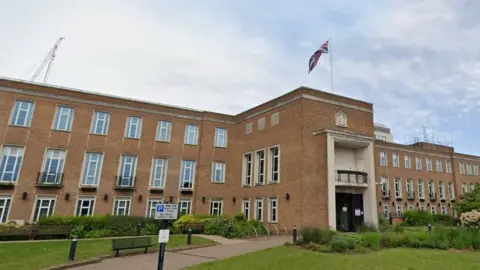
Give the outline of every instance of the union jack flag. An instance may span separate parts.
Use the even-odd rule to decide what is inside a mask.
[[[314,53],[310,58],[309,63],[309,74],[315,67],[320,57],[323,53],[328,54],[329,47],[328,43],[330,42],[328,41],[327,41],[323,44],[322,44],[320,48],[316,51]]]

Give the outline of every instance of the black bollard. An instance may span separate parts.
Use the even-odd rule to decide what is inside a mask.
[[[295,225],[293,227],[293,234],[292,232],[293,236],[293,244],[295,244],[297,240],[297,229]]]
[[[428,224],[428,231],[431,232],[432,228],[432,226],[429,222]]]
[[[232,227],[232,223],[230,222],[228,226],[228,238],[231,238]]]
[[[69,255],[68,259],[72,261],[74,261],[75,257],[76,250],[77,244],[77,240],[78,239],[74,238],[71,243],[69,254]]]
[[[191,228],[188,229],[187,240],[187,245],[190,245],[191,244],[192,230]]]
[[[137,236],[139,236],[141,234],[142,224],[139,222],[137,225]]]

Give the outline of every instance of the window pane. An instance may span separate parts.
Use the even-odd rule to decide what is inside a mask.
[[[31,121],[33,114],[34,108],[34,104],[33,102],[23,101],[16,101],[13,108],[11,116],[10,123],[11,125],[15,125],[28,127],[31,125]]]

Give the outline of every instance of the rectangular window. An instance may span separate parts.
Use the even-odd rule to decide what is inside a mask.
[[[54,130],[67,131],[71,131],[72,124],[74,115],[74,109],[71,107],[64,106],[58,105],[56,109],[53,128]]]
[[[216,199],[212,199],[210,203],[210,210],[209,212],[211,216],[221,216],[223,212],[223,200]]]
[[[113,215],[121,216],[125,216],[130,214],[130,207],[131,199],[130,197],[127,197],[123,198],[115,198],[114,204]]]
[[[265,126],[265,117],[258,119],[258,123],[257,126],[258,130],[263,130]]]
[[[423,180],[419,179],[418,182],[418,194],[419,198],[424,199],[424,185]]]
[[[470,185],[470,192],[472,192],[475,188],[475,186],[472,182]]]
[[[407,179],[406,187],[407,189],[407,198],[411,198],[410,199],[414,198],[413,184],[413,180],[411,179]]]
[[[467,175],[472,175],[473,174],[472,171],[472,165],[469,163],[467,163],[466,166],[467,171]]]
[[[255,199],[255,220],[259,221],[263,221],[263,199],[261,198],[259,199]]]
[[[382,196],[384,198],[388,198],[389,196],[389,195],[388,178],[383,176],[382,176],[381,180],[381,184]]]
[[[383,211],[384,215],[385,218],[389,218],[390,216],[390,210],[389,205],[384,205]]]
[[[182,160],[181,170],[180,177],[180,189],[184,189],[188,190],[193,189],[195,170],[195,161],[191,160]]]
[[[122,187],[133,187],[135,183],[136,170],[137,164],[137,156],[131,155],[121,155],[119,171],[119,174],[117,178],[117,186]]]
[[[152,165],[151,176],[150,187],[153,188],[165,188],[166,179],[168,164],[168,160],[165,158],[153,158]]]
[[[255,166],[255,184],[260,185],[264,184],[265,174],[265,151],[263,150],[259,150],[254,153],[256,153]]]
[[[478,164],[474,164],[473,167],[473,172],[475,176],[478,176],[479,174],[479,169]]]
[[[433,205],[431,208],[431,214],[434,215],[436,214],[436,209]]]
[[[462,195],[466,195],[464,194],[468,193],[468,191],[467,184],[463,183],[462,184]]]
[[[408,204],[408,210],[415,210],[415,209],[414,205],[410,204],[409,206]]]
[[[448,185],[449,193],[449,197],[452,201],[455,197],[453,183],[450,182]]]
[[[253,183],[251,183],[252,167],[252,154],[250,153],[246,153],[248,154],[244,154],[243,161],[243,186],[249,186]]]
[[[386,141],[386,136],[382,135],[378,135],[377,133],[376,138],[376,140]]]
[[[93,216],[94,213],[95,197],[79,197],[77,201],[77,203],[75,215],[78,216]]]
[[[276,198],[269,198],[269,221],[270,223],[274,223],[278,222],[278,199]]]
[[[279,181],[279,176],[280,172],[279,168],[280,162],[280,156],[279,147],[274,147],[269,149],[269,165],[270,163],[269,170],[269,183],[275,183]]]
[[[272,114],[271,117],[271,126],[278,125],[279,123],[279,112],[276,112]]]
[[[108,131],[110,114],[106,112],[102,112],[96,111],[93,116],[92,121],[90,133],[95,134],[102,135],[106,135]]]
[[[401,186],[401,179],[397,177],[395,177],[394,182],[395,192],[395,196],[396,198],[400,198],[402,197]]]
[[[215,143],[215,147],[222,147],[226,148],[227,146],[227,129],[225,128],[216,128],[215,131],[215,137],[214,139]]]
[[[153,218],[155,217],[156,207],[159,204],[163,203],[163,199],[149,199],[147,207],[147,218]]]
[[[392,155],[393,167],[399,167],[399,154],[397,153],[393,153]]]
[[[3,146],[2,153],[0,160],[0,182],[16,182],[18,178],[23,159],[24,151],[24,147],[7,146]]]
[[[411,161],[410,156],[405,156],[405,168],[411,168]]]
[[[430,158],[426,158],[426,161],[427,171],[431,171],[433,170],[432,167],[432,159]]]
[[[446,207],[445,206],[441,206],[441,213],[442,215],[446,215]]]
[[[179,208],[180,216],[186,215],[190,215],[191,213],[191,199],[180,199],[179,202]]]
[[[249,124],[248,122],[245,126],[246,130],[246,134],[251,134],[252,132],[253,127],[253,123],[251,121]]]
[[[85,155],[83,166],[83,170],[81,184],[83,185],[87,185],[98,186],[99,182],[102,164],[103,158],[103,154],[99,153],[87,152]]]
[[[36,199],[34,211],[33,222],[38,222],[41,218],[48,217],[52,215],[53,215],[55,206],[55,197],[47,196],[38,196]]]
[[[13,108],[10,119],[10,125],[21,126],[26,127],[30,127],[34,110],[35,105],[33,102],[27,101],[16,101]]]
[[[419,210],[421,211],[425,211],[425,205],[424,204],[420,204],[419,206]]]
[[[139,139],[141,135],[142,122],[142,118],[133,116],[130,116],[127,118],[127,122],[125,132],[125,137],[128,138]]]
[[[187,124],[185,129],[185,133],[184,144],[195,145],[197,145],[198,141],[198,126],[196,125],[191,124]]]
[[[10,211],[11,197],[12,196],[0,196],[0,224],[2,223],[6,223],[8,220],[8,216]]]
[[[225,171],[226,163],[224,162],[213,162],[212,167],[212,177],[211,181],[215,183],[224,183],[225,181]]]
[[[433,181],[431,180],[429,180],[428,185],[428,189],[430,198],[434,198],[435,196],[435,185]]]
[[[439,193],[440,199],[445,199],[445,189],[444,184],[441,180],[441,182],[439,182]]]
[[[441,172],[443,171],[442,164],[441,160],[436,160],[436,168],[437,172]]]
[[[396,207],[396,213],[397,217],[402,217],[403,215],[403,209],[401,204],[397,204]]]
[[[452,173],[452,170],[451,161],[446,161],[446,172],[448,173]]]
[[[380,152],[380,165],[383,166],[387,166],[387,157],[385,152]]]
[[[242,207],[242,211],[244,214],[246,220],[250,220],[250,200],[248,199],[244,199],[243,202]]]
[[[422,170],[422,161],[420,157],[415,157],[416,163],[416,170]]]
[[[157,141],[168,142],[170,141],[171,133],[171,125],[172,125],[170,121],[158,121],[157,127],[157,131],[156,138]]]
[[[460,174],[465,174],[465,166],[463,161],[461,161],[460,160],[459,165]]]
[[[51,149],[47,149],[43,162],[42,166],[42,170],[40,174],[40,179],[39,179],[42,184],[60,184],[63,176],[64,165],[65,161],[66,152],[65,150]]]
[[[451,214],[453,217],[457,217],[457,213],[455,209],[453,207],[451,210]]]

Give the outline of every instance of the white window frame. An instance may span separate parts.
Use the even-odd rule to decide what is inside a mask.
[[[405,168],[406,168],[410,169],[411,167],[411,161],[410,156],[406,155],[404,156],[405,162]]]
[[[257,128],[259,131],[264,129],[265,127],[265,117],[261,117],[263,118],[258,119],[257,124]]]
[[[88,212],[89,213],[85,216],[93,216],[95,211],[96,199],[96,197],[94,196],[79,196],[76,201],[74,216],[82,216],[78,214],[81,214],[82,210],[86,208]],[[80,206],[80,210],[79,208],[80,202],[84,202],[82,201],[89,201],[89,205],[88,207],[84,207],[83,205]]]
[[[215,130],[214,143],[214,147],[225,148],[227,148],[228,135],[228,131],[227,128],[220,127],[216,127]]]
[[[390,216],[390,206],[387,204],[385,204],[383,208],[383,213],[385,218],[389,218]]]
[[[94,111],[90,130],[90,134],[99,135],[106,135],[108,134],[110,115],[110,113],[101,111]],[[99,128],[100,126],[100,132],[97,132],[97,128]],[[100,119],[100,115],[103,115],[103,119]]]
[[[31,221],[35,223],[39,221],[40,217],[41,210],[46,208],[40,204],[38,214],[36,211],[37,205],[45,200],[51,201],[50,202],[47,208],[48,208],[48,213],[51,209],[51,213],[49,213],[44,217],[48,217],[54,215],[56,206],[57,196],[53,195],[36,195],[35,200],[33,207]],[[52,203],[53,201],[53,205],[51,205]]]
[[[472,166],[472,164],[470,163],[466,163],[466,169],[467,175],[473,175]]]
[[[437,214],[436,207],[435,206],[431,206],[431,213],[432,215],[436,215]]]
[[[258,221],[263,222],[263,214],[264,216],[263,207],[263,198],[255,198],[255,215],[254,219]],[[258,212],[260,209],[260,219],[258,219]],[[258,203],[260,203],[260,207],[259,205]]]
[[[98,152],[85,152],[80,181],[80,186],[98,186],[100,185],[101,175],[103,163],[103,155],[105,154]],[[87,160],[87,158],[89,154],[98,154],[99,158],[95,161],[95,173],[93,176],[89,175],[88,174],[90,170],[86,166],[90,166],[91,165],[90,161],[92,160]],[[97,183],[89,183],[86,181],[87,177],[94,177],[94,181]]]
[[[211,182],[214,183],[225,183],[226,167],[226,162],[224,161],[214,161],[212,164]],[[218,181],[216,176],[220,175],[220,179]],[[220,168],[220,172],[216,169]]]
[[[437,172],[441,172],[443,171],[442,164],[441,160],[436,160],[436,170]]]
[[[382,197],[385,198],[388,196],[389,196],[389,184],[388,177],[384,176],[382,176],[381,179],[381,187]]]
[[[425,204],[421,203],[423,204],[419,204],[419,210],[421,211],[425,211]]]
[[[9,221],[9,218],[10,210],[12,206],[12,196],[10,195],[0,195],[0,201],[3,201],[3,205],[0,208],[0,224],[5,223]]]
[[[11,112],[9,121],[9,125],[16,126],[26,127],[30,127],[32,121],[35,108],[35,102],[31,101],[23,100],[15,100],[14,105]],[[25,121],[23,124],[19,122],[19,117],[21,112],[25,112]],[[22,108],[22,104],[27,104],[28,106],[26,109]],[[15,109],[18,108],[17,110]]]
[[[171,121],[161,120],[160,119],[157,123],[157,128],[156,141],[165,142],[170,142],[171,138],[171,133],[172,125]]]
[[[278,125],[279,123],[279,112],[274,112],[276,113],[272,113],[270,121],[271,122],[271,126]]]
[[[407,199],[409,198],[413,198],[414,196],[414,188],[413,179],[409,178],[406,181],[406,185]]]
[[[424,183],[423,179],[418,179],[417,181],[418,193],[418,197],[421,199],[425,199],[424,184]]]
[[[469,185],[469,192],[470,192],[474,191],[475,187],[475,184],[471,183]]]
[[[163,203],[163,198],[148,198],[148,201],[146,206],[146,210],[145,217],[150,218],[154,218],[155,216],[156,209],[156,205],[159,204]],[[153,216],[152,214],[153,211]]]
[[[421,157],[415,157],[416,166],[416,170],[423,170],[422,161]]]
[[[190,215],[192,212],[192,200],[188,198],[180,198],[178,203],[179,205],[179,215],[182,215],[183,210],[187,210],[185,212],[186,215]],[[184,203],[185,205],[183,205]],[[186,205],[186,207],[184,206]]]
[[[126,197],[123,196],[119,197],[115,197],[114,200],[113,204],[112,215],[117,216],[129,216],[131,211],[131,197]],[[123,207],[121,208],[128,208],[125,210],[127,210],[125,215],[120,215],[118,214],[120,209],[120,202],[126,202],[127,204]],[[116,210],[117,202],[118,202],[118,207]]]
[[[478,164],[474,164],[473,167],[473,174],[476,176],[480,175],[479,174],[479,169]]]
[[[413,204],[409,204],[408,206],[408,210],[411,211],[411,210],[415,210],[415,206]]]
[[[394,180],[395,196],[397,198],[402,198],[401,180],[401,178],[399,177],[395,177]]]
[[[198,140],[199,126],[195,124],[186,124],[185,129],[184,140],[184,144],[189,145],[198,145]]]
[[[442,215],[446,215],[447,211],[446,212],[446,207],[442,205],[441,208],[441,213]]]
[[[397,204],[396,207],[396,213],[397,217],[402,217],[403,215],[403,206],[401,204]]]
[[[280,167],[281,161],[281,157],[280,146],[279,145],[275,146],[269,147],[268,152],[268,183],[279,183],[280,181],[280,171],[281,171]],[[276,157],[277,163],[277,169],[275,172],[274,167],[274,160]],[[275,149],[277,149],[277,154],[275,157],[274,153]],[[275,181],[274,178],[275,174],[277,175],[277,179]]]
[[[399,160],[399,153],[392,153],[392,157],[393,167],[399,168],[400,167],[399,164],[400,163]]]
[[[74,107],[63,105],[57,105],[54,117],[52,126],[52,130],[61,131],[65,131],[70,132],[72,128],[75,111]],[[67,117],[66,122],[66,127],[63,128],[59,126],[61,122],[60,120],[63,116]],[[63,109],[68,109],[68,114],[64,113]]]
[[[118,171],[118,176],[116,180],[116,186],[123,187],[134,187],[135,185],[136,171],[138,164],[138,157],[139,156],[135,155],[122,154],[121,156],[120,154],[120,159]],[[131,167],[130,168],[130,172],[126,173],[127,166]],[[128,161],[127,162],[127,158],[131,158],[133,160]],[[125,180],[126,178],[126,182],[125,184]]]
[[[11,145],[5,145],[1,148],[0,157],[0,182],[8,183],[12,183],[16,184],[21,172],[23,161],[24,159],[25,147],[21,146]],[[1,168],[1,164],[4,164],[4,159],[6,158],[10,159],[11,157],[15,158],[14,167],[14,171],[7,171],[6,161],[5,163],[5,167]],[[5,176],[7,173],[12,175],[11,179],[7,179]],[[12,154],[12,150],[16,150],[15,154]]]
[[[246,219],[246,220],[250,220],[250,198],[246,199],[243,199],[242,204],[242,213],[244,213],[244,215]]]
[[[452,200],[456,199],[455,198],[455,194],[454,187],[452,182],[449,182],[448,184],[449,194],[449,198]]]
[[[465,165],[463,161],[459,161],[459,168],[460,174],[464,175],[465,173]]]
[[[452,164],[450,160],[447,160],[446,163],[446,173],[452,173],[452,167],[451,163]]]
[[[429,180],[428,182],[428,186],[429,198],[433,197],[432,196],[432,193],[434,197],[435,195],[435,184],[433,180]]]
[[[432,160],[431,158],[426,158],[426,165],[427,171],[431,172],[432,170],[433,172],[433,167]]]
[[[383,167],[387,166],[387,157],[386,152],[380,152],[380,166],[385,166]]]
[[[464,196],[466,193],[468,193],[468,187],[466,183],[462,183],[462,192]]]
[[[195,160],[191,160],[183,159],[181,162],[181,168],[179,184],[179,189],[182,190],[193,190],[194,188],[196,168],[196,162]],[[186,172],[187,169],[191,169],[191,174],[190,172],[191,177],[190,181],[184,181],[186,180],[184,176],[185,176]],[[190,182],[190,187],[185,187],[185,183],[187,183]],[[190,166],[185,166],[188,164],[193,164]]]
[[[140,139],[141,135],[143,121],[142,117],[136,116],[128,116],[126,122],[125,132],[124,136],[125,138],[134,139]],[[132,132],[134,133],[133,136],[130,136]]]
[[[278,208],[279,210],[278,202],[278,198],[276,197],[269,197],[268,200],[269,204],[268,211],[268,222],[271,223],[278,223]],[[275,212],[275,215],[272,214]],[[275,206],[272,205],[275,204]]]
[[[210,199],[210,201],[209,212],[210,216],[222,216],[223,214],[223,199]],[[213,212],[217,211],[216,214]]]
[[[151,189],[164,189],[166,184],[166,180],[168,171],[168,158],[160,157],[153,157],[152,160],[152,164],[150,176],[149,187]],[[160,161],[164,164],[158,164],[158,161]],[[158,182],[159,182],[159,185],[153,185]]]
[[[267,166],[266,157],[266,151],[265,149],[255,150],[255,157],[254,162],[255,160],[254,173],[254,181],[255,185],[262,185],[265,183],[266,173],[266,164]],[[263,153],[263,157],[260,156],[261,153]],[[262,163],[262,166],[260,166],[260,163]]]
[[[40,177],[43,178],[38,181],[43,184],[60,184],[62,179],[62,175],[64,171],[64,168],[66,160],[66,150],[64,149],[46,148],[45,151],[40,173]],[[48,157],[52,152],[52,156],[51,160],[58,160],[58,165],[56,171],[50,171],[51,167],[52,167],[52,163],[47,164]],[[52,174],[54,178],[54,181],[49,181]],[[58,158],[53,157],[53,155],[58,155]]]
[[[251,186],[253,182],[252,180],[253,168],[253,156],[252,152],[247,152],[249,153],[245,153],[243,154],[242,177],[242,185],[243,187],[247,186]],[[248,156],[250,156],[250,160],[248,160]]]
[[[445,189],[444,182],[442,181],[440,181],[438,186],[439,188],[439,195],[440,199],[446,199],[445,194]]]

